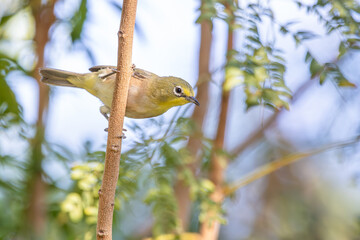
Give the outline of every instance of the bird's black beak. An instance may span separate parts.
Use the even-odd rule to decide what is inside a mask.
[[[194,105],[200,106],[200,104],[196,98],[191,96],[186,96],[185,98],[190,102],[196,104]]]

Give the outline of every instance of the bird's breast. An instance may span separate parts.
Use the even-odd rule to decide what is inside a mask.
[[[145,86],[131,85],[129,89],[126,112],[126,116],[132,118],[147,118],[157,116],[161,114],[166,111],[162,110],[157,103],[152,97],[151,93],[148,93],[148,88]]]
[[[156,96],[152,93],[159,89],[150,89],[151,79],[139,79],[132,76],[130,83],[127,102],[126,112],[125,116],[132,118],[147,118],[157,116],[167,111],[169,108],[165,108],[156,101]],[[115,82],[115,75],[108,78],[101,80],[97,81],[93,86],[91,93],[96,96],[107,106],[111,108],[114,88]]]

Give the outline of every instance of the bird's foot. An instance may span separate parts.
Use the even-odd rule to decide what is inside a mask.
[[[117,72],[112,71],[114,72],[111,72],[107,74],[103,75],[99,75],[99,78],[104,79],[105,79],[110,76],[116,73]]]
[[[104,105],[105,106],[101,106],[100,108],[100,112],[108,121],[109,119],[110,108]]]
[[[104,71],[108,72],[108,70],[112,70],[110,71],[112,72],[104,74],[99,74],[98,76],[100,77],[98,78],[105,79],[108,77],[110,77],[110,76],[119,72],[116,68],[106,68],[108,69]]]
[[[122,130],[122,134],[119,136],[116,137],[119,138],[126,139],[126,136],[124,132],[125,132],[128,130],[124,128]],[[105,128],[104,131],[107,132],[108,132],[108,128]]]

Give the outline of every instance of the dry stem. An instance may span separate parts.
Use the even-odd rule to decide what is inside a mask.
[[[32,141],[32,145],[31,166],[32,170],[28,180],[29,204],[27,209],[28,225],[30,231],[29,234],[36,238],[41,238],[45,232],[46,218],[46,191],[47,187],[42,178],[42,162],[43,158],[42,147],[42,143],[44,140],[46,113],[48,108],[49,98],[49,88],[44,84],[40,83],[40,77],[38,69],[44,66],[44,52],[46,44],[49,40],[48,31],[56,19],[54,13],[54,6],[56,1],[46,4],[42,4],[41,1],[33,1],[31,4],[32,11],[34,16],[36,29],[34,39],[36,46],[36,52],[38,59],[34,70],[32,74],[38,85],[39,92],[38,105],[38,115],[36,125],[36,133],[34,138]]]
[[[308,157],[321,153],[328,150],[345,147],[359,142],[360,138],[359,136],[353,139],[347,141],[330,144],[316,149],[304,152],[294,153],[285,156],[259,167],[253,171],[243,177],[237,181],[236,181],[224,189],[224,194],[227,195],[233,194],[237,190],[242,187],[256,180],[268,175],[273,172],[285,166],[287,166],[295,162]]]
[[[215,186],[215,190],[211,197],[212,200],[217,203],[221,203],[224,200],[223,187],[224,172],[226,168],[227,159],[219,153],[224,147],[226,124],[228,115],[228,111],[230,96],[230,91],[223,90],[221,98],[221,106],[217,131],[216,137],[214,141],[214,145],[210,162],[210,168],[209,179],[213,182]],[[203,239],[210,240],[215,240],[218,238],[220,227],[220,221],[212,219],[212,213],[209,213],[210,215],[208,220],[206,220],[201,224],[200,231]],[[233,30],[231,22],[228,29],[227,53],[233,49],[233,41],[234,37]],[[231,10],[226,6],[230,12],[232,14]],[[225,78],[224,84],[226,80]]]
[[[187,144],[187,148],[193,160],[188,166],[194,174],[199,164],[199,152],[202,146],[201,137],[202,134],[197,134],[202,132],[203,125],[208,107],[208,100],[209,82],[211,77],[209,69],[210,55],[212,36],[212,24],[208,21],[201,22],[201,35],[199,59],[198,87],[197,92],[197,98],[201,104],[193,113],[191,118],[194,122],[196,126],[196,132],[192,137],[191,135]],[[174,188],[175,194],[178,204],[178,215],[183,229],[187,229],[189,224],[191,203],[189,192],[189,188],[183,180],[178,179],[175,184]]]
[[[109,123],[105,165],[103,179],[101,188],[99,191],[99,203],[97,229],[97,239],[101,239],[112,240],[112,233],[113,213],[116,187],[118,179],[121,153],[122,138],[119,138],[122,134],[125,113],[129,87],[132,71],[132,54],[133,36],[135,23],[137,0],[124,0],[119,31],[118,34],[118,58],[116,80]]]

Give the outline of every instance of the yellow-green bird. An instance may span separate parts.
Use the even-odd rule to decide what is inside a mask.
[[[161,77],[153,73],[137,68],[133,68],[129,89],[125,116],[132,118],[145,118],[154,117],[163,114],[172,107],[179,106],[189,103],[193,103],[199,106],[199,103],[194,96],[194,91],[190,84],[181,78],[173,77]],[[96,66],[89,69],[90,73],[80,74],[56,69],[46,68],[39,69],[42,77],[41,81],[47,84],[61,86],[76,87],[84,89],[101,100],[105,105],[100,107],[100,111],[107,119],[110,112],[113,96],[116,72],[116,67],[112,66]]]

